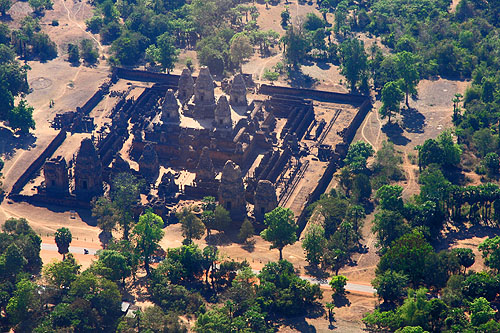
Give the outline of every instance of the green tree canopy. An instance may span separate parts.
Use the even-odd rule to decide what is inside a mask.
[[[65,256],[69,251],[69,246],[72,240],[72,235],[69,229],[64,227],[62,227],[57,230],[55,234],[55,241],[58,248],[58,252],[63,255],[63,261],[65,257]]]
[[[164,224],[162,218],[149,210],[144,214],[140,216],[139,221],[135,226],[133,230],[133,235],[136,246],[136,250],[143,259],[146,272],[149,276],[150,272],[150,258],[159,247],[158,242],[163,238],[164,232],[162,228]],[[122,262],[123,266],[125,263],[123,260]]]
[[[298,228],[295,222],[293,213],[289,208],[278,207],[270,212],[265,214],[265,218],[264,222],[267,227],[261,234],[263,239],[272,243],[271,248],[277,248],[279,251],[281,261],[282,257],[282,250],[286,245],[290,245],[296,242],[297,238],[296,232]]]

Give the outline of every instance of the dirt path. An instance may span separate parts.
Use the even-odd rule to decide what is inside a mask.
[[[403,186],[403,190],[402,192],[403,198],[408,199],[410,196],[419,191],[419,186],[416,180],[415,174],[415,170],[417,170],[417,166],[413,165],[410,161],[406,152],[403,152],[403,161],[402,168],[405,172],[407,175],[407,181],[405,185]]]
[[[67,12],[67,17],[69,21],[75,25],[81,30],[91,37],[98,45],[101,51],[102,52],[104,51],[103,47],[99,41],[89,32],[85,29],[77,22],[71,18],[71,12],[67,7],[65,3],[65,0],[60,0],[61,3]],[[82,5],[80,5],[79,9],[73,14],[74,18],[80,9],[81,9]]]

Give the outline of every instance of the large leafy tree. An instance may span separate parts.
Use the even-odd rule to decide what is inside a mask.
[[[271,248],[277,248],[279,251],[279,255],[280,261],[283,257],[281,252],[286,245],[290,245],[296,242],[297,238],[296,232],[298,228],[295,222],[293,213],[289,208],[278,207],[270,212],[265,214],[265,218],[264,222],[267,227],[261,234],[263,239],[272,243]]]
[[[43,271],[43,275],[46,282],[50,286],[60,291],[65,291],[69,288],[71,284],[77,277],[80,271],[80,265],[76,261],[73,255],[70,252],[62,261],[56,262],[51,263],[44,266]]]
[[[241,65],[243,61],[251,57],[253,53],[253,47],[251,46],[249,38],[244,34],[236,34],[231,40],[230,50],[230,54],[231,60],[236,67],[241,71]]]
[[[150,275],[150,262],[151,256],[159,247],[158,243],[162,238],[164,234],[163,227],[163,222],[162,218],[151,211],[147,211],[146,213],[140,216],[139,221],[135,226],[133,230],[133,234],[136,245],[136,250],[144,260],[144,266],[147,274]]]
[[[181,228],[185,244],[191,244],[193,239],[200,239],[203,235],[205,231],[205,227],[201,220],[194,214],[191,207],[184,207],[181,211],[176,213],[177,217],[181,223]]]
[[[372,284],[377,291],[377,295],[385,301],[383,302],[393,303],[397,303],[405,294],[405,290],[407,286],[408,282],[407,276],[398,272],[391,270],[387,270],[382,274],[378,275],[372,282]]]
[[[404,97],[404,93],[400,88],[400,81],[390,81],[385,84],[382,90],[381,98],[382,102],[382,106],[379,111],[380,114],[383,119],[387,117],[390,124],[391,118],[394,114],[400,113],[400,104]]]
[[[69,247],[72,240],[72,235],[69,229],[64,227],[62,227],[57,230],[55,234],[55,241],[58,248],[58,252],[63,255],[63,261],[65,257],[65,256],[69,251]]]
[[[169,32],[165,32],[157,38],[157,42],[159,53],[159,57],[158,61],[161,65],[163,70],[167,70],[169,72],[173,69],[178,58],[179,51],[174,45],[174,40]]]
[[[288,64],[292,65],[294,68],[298,68],[300,63],[305,57],[310,48],[310,44],[307,38],[302,26],[292,25],[287,29],[285,37],[284,35],[283,39],[285,46],[284,54]]]
[[[377,268],[377,274],[381,274],[389,269],[400,272],[408,276],[408,280],[415,285],[425,282],[430,283],[434,275],[435,269],[434,265],[436,264],[435,253],[431,245],[427,243],[422,233],[416,231],[404,235],[392,243],[392,245],[381,258]]]
[[[396,66],[399,76],[402,80],[402,86],[406,96],[405,101],[407,107],[409,108],[409,94],[417,94],[416,87],[420,79],[419,74],[417,67],[418,57],[412,53],[407,51],[403,51],[396,54]]]
[[[340,46],[341,62],[341,74],[345,76],[351,91],[356,91],[356,87],[363,77],[367,75],[368,65],[367,55],[364,48],[364,43],[356,38],[351,38],[344,41]]]
[[[316,266],[320,263],[322,259],[327,245],[327,241],[325,237],[325,233],[324,228],[319,225],[315,224],[311,224],[308,228],[306,233],[302,242],[302,246],[306,254],[306,260],[312,265]]]
[[[113,178],[110,191],[110,197],[114,207],[119,213],[119,218],[118,222],[123,230],[123,238],[127,241],[129,238],[129,234],[131,226],[134,221],[132,210],[137,203],[138,202],[141,189],[144,183],[138,179],[133,175],[129,173],[121,173]],[[108,215],[112,213],[111,211],[107,210],[104,212]]]
[[[485,264],[489,267],[497,272],[500,272],[500,236],[496,236],[493,238],[488,238],[483,242],[479,245],[478,249],[482,254],[482,256],[485,260]]]

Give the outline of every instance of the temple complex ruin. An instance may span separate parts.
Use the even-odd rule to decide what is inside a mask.
[[[234,222],[249,218],[258,223],[263,223],[264,215],[279,205],[291,209],[300,221],[306,205],[319,197],[327,188],[335,171],[340,166],[355,132],[371,106],[368,97],[312,90],[262,85],[256,87],[250,77],[239,73],[230,80],[215,83],[208,68],[202,67],[195,78],[187,67],[179,76],[121,69],[115,69],[111,83],[104,85],[78,113],[95,123],[96,129],[91,132],[80,130],[70,123],[61,126],[61,131],[31,169],[43,168],[43,175],[38,176],[32,171],[24,173],[16,185],[20,190],[11,196],[31,202],[47,202],[88,207],[91,199],[106,192],[114,177],[123,172],[131,173],[144,180],[147,185],[143,204],[168,217],[182,200],[200,200],[206,196],[213,196],[230,214]],[[36,178],[31,182],[38,191],[34,196],[27,185],[29,178]],[[77,152],[73,147],[80,142]]]

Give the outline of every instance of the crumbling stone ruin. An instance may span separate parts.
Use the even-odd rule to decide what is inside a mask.
[[[246,210],[245,190],[240,168],[237,164],[230,160],[228,160],[222,170],[221,181],[218,192],[218,201],[223,207],[229,211],[232,219],[241,221],[246,216],[247,208]]]
[[[208,67],[202,67],[194,85],[194,113],[196,117],[203,118],[214,118],[214,111],[216,107],[215,101],[214,90],[214,83]]]
[[[173,199],[175,198],[179,191],[179,187],[175,182],[175,176],[172,172],[168,171],[168,172],[163,174],[161,181],[158,187],[158,197],[164,200]]]
[[[241,74],[237,74],[234,78],[232,82],[230,93],[230,104],[234,106],[242,106],[247,107],[246,86],[243,76]]]
[[[226,96],[223,95],[219,97],[215,111],[215,127],[219,129],[226,129],[231,130],[232,128],[231,112],[229,104],[227,100]]]
[[[158,175],[159,171],[159,161],[158,156],[152,143],[146,145],[141,156],[139,160],[139,172],[146,178],[152,180]]]
[[[57,156],[46,161],[43,168],[44,172],[45,188],[48,193],[61,194],[68,193],[69,189],[69,185],[68,168],[66,161],[63,156]]]
[[[204,147],[200,156],[200,158],[196,167],[196,175],[195,182],[197,183],[210,182],[214,182],[216,174],[214,168],[213,163],[210,157],[209,147]]]
[[[190,100],[194,93],[194,80],[193,80],[191,71],[187,68],[183,69],[183,70],[178,83],[178,91],[177,96],[183,106],[187,101],[189,101]]]
[[[91,139],[87,138],[82,141],[76,158],[74,170],[75,188],[74,192],[78,197],[89,198],[99,195],[103,192],[102,173],[102,166],[100,158]]]
[[[298,216],[307,202],[320,195],[330,180],[338,162],[345,155],[349,143],[370,106],[369,100],[363,97],[319,91],[261,85],[258,93],[247,94],[246,76],[238,74],[233,79],[222,82],[220,88],[215,85],[208,68],[202,68],[195,80],[187,68],[180,76],[125,70],[114,71],[116,79],[122,71],[131,79],[137,78],[144,81],[151,77],[159,82],[148,88],[132,88],[143,90],[129,99],[123,94],[111,111],[112,124],[107,123],[92,133],[92,139],[83,140],[76,158],[67,165],[63,157],[47,160],[44,169],[45,180],[40,193],[56,199],[61,193],[66,199],[58,201],[87,203],[108,188],[102,182],[109,183],[118,173],[129,172],[146,181],[147,206],[167,217],[180,199],[200,199],[206,196],[215,196],[235,221],[242,221],[250,210],[257,223],[263,222],[265,214],[279,205],[291,208]],[[363,108],[363,112],[341,113],[346,104],[353,100]],[[339,116],[348,127],[332,129]],[[123,151],[125,141],[129,149]],[[316,106],[323,109],[315,113]]]
[[[277,207],[278,203],[277,199],[275,186],[268,180],[260,180],[257,185],[255,192],[254,199],[254,216],[257,221],[264,221],[264,215],[272,210]]]
[[[161,114],[161,121],[166,122],[178,123],[180,120],[180,114],[179,110],[180,106],[174,94],[173,90],[169,89],[166,94],[162,107]]]

